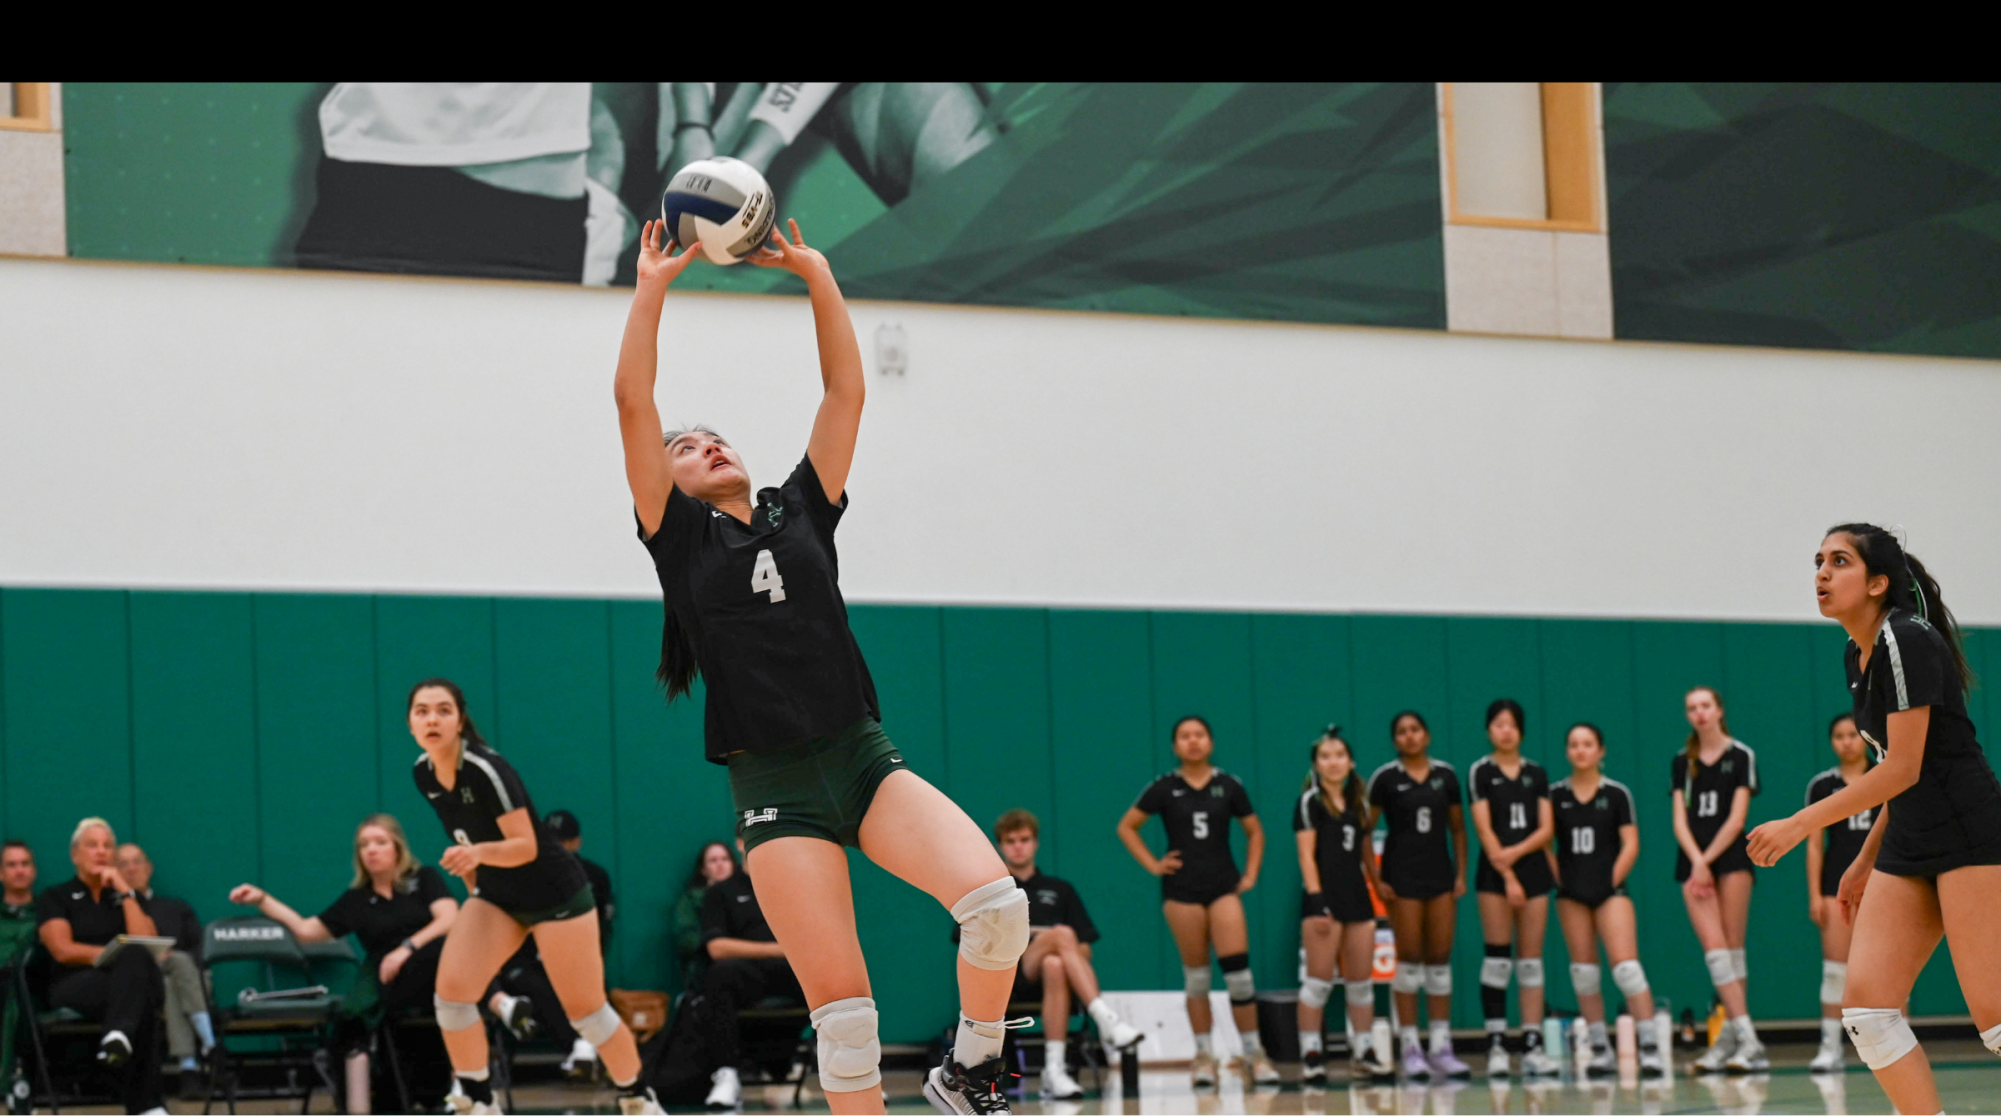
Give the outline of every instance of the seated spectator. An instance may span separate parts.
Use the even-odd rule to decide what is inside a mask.
[[[503,969],[503,983],[517,985],[537,1004],[537,1018],[553,1039],[570,1044],[570,1051],[560,1065],[562,1072],[571,1077],[588,1076],[596,1066],[597,1055],[594,1047],[575,1032],[555,995],[553,987],[542,970],[532,936],[521,951],[534,963],[522,967],[520,975],[510,982],[507,977],[514,963]],[[616,909],[611,877],[603,866],[581,855],[582,836],[580,821],[568,810],[554,810],[544,818],[550,830],[563,848],[575,855],[584,870],[596,903],[602,955],[609,961]]]
[[[97,1059],[120,1077],[122,1099],[127,1113],[162,1112],[158,1027],[165,995],[160,968],[147,948],[122,947],[103,965],[97,964],[107,945],[120,935],[155,936],[158,930],[114,862],[115,838],[108,821],[91,816],[80,821],[71,838],[70,854],[77,871],[73,878],[43,891],[36,900],[39,938],[55,964],[47,997],[51,1007],[72,1009],[106,1027],[98,1047]]]
[[[37,876],[37,869],[31,848],[24,841],[9,838],[0,849],[0,885],[4,885],[4,902],[0,902],[0,970],[25,962],[36,939],[36,928],[33,891]],[[0,989],[0,1056],[0,1086],[11,1086],[17,1075],[14,1043],[21,1018],[21,1006],[14,995],[14,983],[10,978]]]
[[[717,1067],[712,1073],[712,1089],[705,1102],[710,1107],[735,1108],[741,1101],[741,1011],[769,997],[781,996],[804,1003],[804,994],[759,907],[747,868],[739,868],[708,888],[702,906],[702,935],[710,963],[702,979],[699,1032],[704,1036],[708,1061]]]
[[[994,828],[1004,862],[1030,900],[1031,939],[1018,964],[1014,999],[1041,1000],[1046,1047],[1041,1092],[1049,1099],[1078,1099],[1085,1093],[1067,1071],[1067,1033],[1073,995],[1097,1024],[1102,1038],[1110,1047],[1123,1049],[1140,1041],[1144,1034],[1121,1018],[1103,998],[1091,962],[1092,943],[1100,937],[1075,889],[1063,880],[1040,873],[1035,862],[1039,847],[1039,820],[1026,809],[1012,809],[999,818]]]
[[[285,926],[301,943],[327,942],[354,933],[365,953],[358,982],[343,1004],[344,1019],[338,1038],[347,1055],[348,1112],[367,1112],[369,1071],[366,1048],[368,1034],[386,1017],[412,1008],[430,1009],[434,1001],[438,962],[446,934],[457,915],[458,905],[438,870],[416,862],[400,823],[388,814],[373,814],[357,827],[353,847],[354,875],[352,885],[317,916],[304,917],[260,887],[245,883],[230,891],[231,902],[255,907],[261,914]]]
[[[556,810],[546,815],[545,822],[562,847],[574,855],[582,866],[592,890],[598,913],[602,955],[608,959],[611,955],[611,943],[616,907],[611,878],[607,870],[597,863],[581,856],[582,835],[580,821],[569,810]]]
[[[674,910],[673,927],[674,941],[685,991],[699,990],[709,962],[709,955],[704,944],[702,913],[707,890],[714,884],[728,878],[736,872],[737,864],[733,848],[726,842],[711,841],[699,850]]]
[[[215,1043],[199,962],[201,951],[201,924],[190,905],[181,899],[155,894],[151,887],[154,866],[142,848],[133,842],[119,846],[114,860],[121,874],[139,895],[141,906],[153,920],[160,936],[174,938],[175,946],[160,963],[165,986],[165,1017],[169,1057],[177,1063],[183,1099],[202,1095],[198,1057],[205,1058]]]

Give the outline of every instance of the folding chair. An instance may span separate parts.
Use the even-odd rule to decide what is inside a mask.
[[[83,1083],[102,1080],[95,1058],[95,1046],[105,1030],[101,1025],[68,1008],[49,1009],[41,981],[31,979],[30,970],[43,971],[35,962],[47,962],[45,948],[38,944],[7,967],[6,980],[22,1008],[20,1016],[29,1037],[28,1046],[21,1052],[23,1057],[32,1060],[30,1108],[47,1107],[51,1113],[60,1113],[60,1103],[91,1104],[117,1100],[116,1094],[87,1090]],[[77,1060],[74,1073],[65,1072],[64,1082],[72,1087],[68,1093],[58,1090],[54,1049],[59,1042],[66,1046],[78,1046],[87,1051],[86,1060]]]
[[[209,972],[207,986],[216,1038],[210,1087],[202,1112],[209,1113],[218,1092],[223,1093],[229,1112],[234,1114],[247,1068],[268,1068],[285,1071],[285,1086],[258,1093],[262,1096],[299,1096],[302,1114],[310,1110],[312,1096],[318,1085],[334,1086],[323,1056],[340,1001],[324,984],[315,983],[309,960],[289,931],[276,921],[254,916],[218,920],[204,928],[203,956]],[[316,947],[315,956],[326,966],[336,965],[345,942]]]
[[[767,997],[739,1014],[739,1022],[743,1029],[746,1059],[762,1064],[783,1061],[788,1068],[780,1084],[793,1086],[792,1106],[800,1107],[805,1081],[817,1067],[817,1046],[811,1026],[809,1011],[793,997]],[[787,1039],[754,1037],[760,1031],[775,1035],[790,1035]]]
[[[1107,1067],[1102,1040],[1092,1019],[1073,994],[1070,1036],[1077,1041],[1066,1043],[1067,1052],[1080,1070],[1087,1071],[1091,1078],[1091,1089],[1102,1095],[1104,1075]],[[1004,1018],[1031,1016],[1038,1020],[1036,1033],[1007,1031],[1004,1041],[1004,1051],[1010,1052],[1008,1058],[1025,1077],[1027,1068],[1023,1047],[1042,1046],[1046,1043],[1046,1025],[1043,1001],[1039,999],[1023,999],[1009,1002]]]

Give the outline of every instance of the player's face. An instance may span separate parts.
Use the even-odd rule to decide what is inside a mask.
[[[1009,832],[1000,839],[1000,850],[1005,861],[1011,869],[1025,868],[1034,862],[1039,846],[1038,838],[1032,831],[1025,829],[1018,829]]]
[[[461,734],[462,716],[450,692],[442,687],[421,688],[413,698],[409,712],[409,729],[420,746],[441,747],[457,741]]]
[[[735,862],[728,849],[718,845],[708,847],[704,855],[702,866],[703,877],[708,883],[713,884],[729,878],[735,872]]]
[[[1353,758],[1345,741],[1334,739],[1321,742],[1315,749],[1313,766],[1318,778],[1324,786],[1339,787],[1354,770]]]
[[[1178,725],[1175,730],[1173,747],[1176,757],[1184,763],[1195,763],[1206,762],[1213,753],[1213,740],[1208,730],[1199,722],[1191,720]]]
[[[1859,761],[1865,753],[1866,744],[1852,719],[1844,718],[1834,725],[1830,737],[1830,745],[1837,756],[1844,764]]]
[[[31,851],[25,848],[15,847],[4,850],[4,855],[0,855],[0,882],[6,889],[18,892],[32,890],[37,878],[36,866]]]
[[[394,869],[397,861],[397,852],[393,837],[384,829],[377,826],[365,826],[358,832],[356,840],[356,849],[364,869],[373,874],[386,873]]]
[[[1566,755],[1575,774],[1598,770],[1603,757],[1603,747],[1596,734],[1587,728],[1579,727],[1571,730],[1566,739]]]
[[[1429,733],[1425,726],[1414,717],[1405,716],[1398,719],[1393,730],[1393,745],[1401,756],[1414,757],[1425,752],[1429,743]]]
[[[1705,688],[1689,692],[1685,699],[1685,711],[1688,722],[1692,728],[1702,731],[1719,726],[1722,716],[1722,710],[1713,693]]]
[[[133,889],[143,891],[150,887],[150,880],[153,867],[150,860],[139,846],[128,844],[116,849],[114,862],[120,873]]]
[[[748,475],[736,450],[720,437],[706,432],[697,431],[679,436],[666,447],[671,477],[675,486],[690,497],[712,503],[720,499],[747,494],[749,483]]]
[[[1815,590],[1820,613],[1830,618],[1853,617],[1879,605],[1879,598],[1888,592],[1888,577],[1883,575],[1870,576],[1852,537],[1845,533],[1834,533],[1825,538],[1815,557]]]
[[[1509,751],[1518,749],[1521,743],[1521,732],[1512,712],[1507,710],[1500,710],[1487,725],[1487,734],[1491,743],[1496,750]]]

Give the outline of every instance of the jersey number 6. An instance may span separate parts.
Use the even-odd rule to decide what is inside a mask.
[[[769,549],[759,550],[755,559],[751,585],[753,593],[769,592],[771,603],[775,604],[785,599],[782,579],[778,573],[772,553]]]

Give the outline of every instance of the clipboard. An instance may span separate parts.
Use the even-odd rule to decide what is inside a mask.
[[[146,948],[157,962],[163,960],[176,944],[175,939],[169,937],[120,934],[104,947],[94,962],[94,967],[103,967],[110,963],[122,949],[130,947]]]

